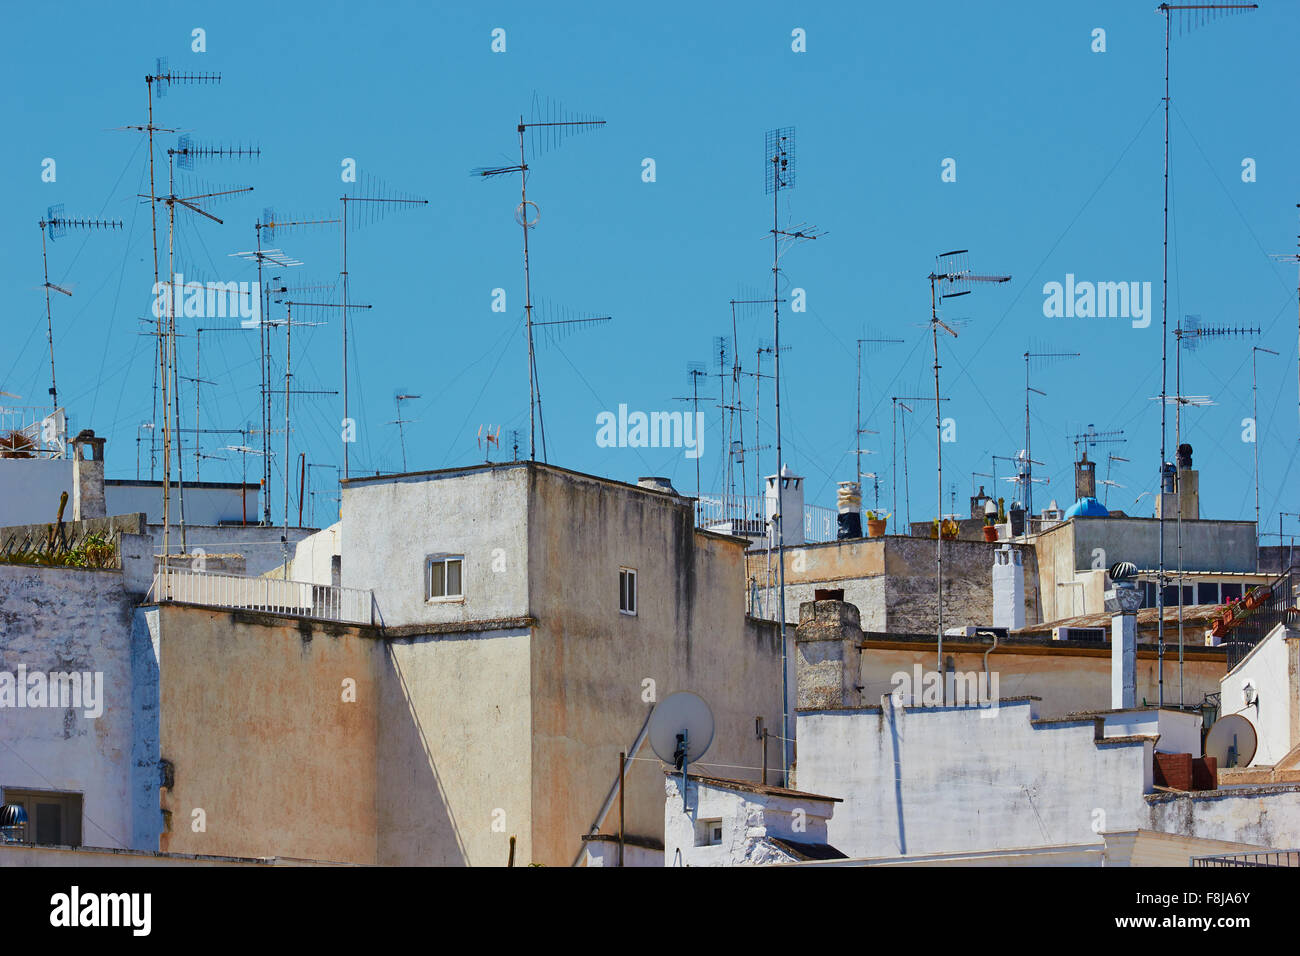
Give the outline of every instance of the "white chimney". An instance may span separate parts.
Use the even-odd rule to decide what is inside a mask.
[[[1142,601],[1142,594],[1126,576],[1122,565],[1115,565],[1110,573],[1122,575],[1104,595],[1106,610],[1112,613],[1111,626],[1111,708],[1116,709],[1133,709],[1136,705],[1136,673],[1137,609]]]
[[[995,552],[995,563],[992,570],[993,592],[993,626],[1015,630],[1025,627],[1024,586],[1024,573],[1021,551],[1005,544]]]
[[[93,430],[86,429],[79,433],[73,440],[73,520],[81,520],[106,517],[104,481],[104,463],[103,459],[105,439],[95,437]]]
[[[779,514],[782,518],[783,541],[785,546],[800,546],[805,543],[804,524],[804,501],[803,478],[793,474],[788,465],[783,464],[778,486],[778,475],[767,476],[766,487],[765,516],[768,522],[769,534],[773,547],[777,542],[775,518]]]

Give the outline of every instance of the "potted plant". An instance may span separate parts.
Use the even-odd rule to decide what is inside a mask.
[[[944,519],[941,528],[941,534],[944,539],[953,540],[957,538],[959,529],[957,522],[951,519]]]
[[[982,530],[985,541],[991,543],[995,542],[999,539],[998,529],[994,522],[993,515],[986,515],[984,524]]]
[[[939,519],[933,519],[931,525],[931,531],[930,536],[933,540],[939,538],[940,526]]]
[[[1007,516],[1005,508],[1005,499],[1000,496],[997,500],[998,511],[997,518],[997,524],[1003,524],[1007,522]]]
[[[872,510],[868,510],[866,513],[868,532],[869,537],[881,537],[885,535],[888,515],[889,514]]]
[[[1271,592],[1271,588],[1265,584],[1251,589],[1245,596],[1244,601],[1245,607],[1249,610],[1254,610],[1262,605],[1269,596]]]

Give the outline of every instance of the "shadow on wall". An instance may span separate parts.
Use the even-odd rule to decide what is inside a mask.
[[[379,842],[376,861],[382,865],[469,866],[469,860],[459,824],[450,807],[430,741],[430,734],[445,737],[460,733],[461,727],[426,727],[422,722],[406,672],[394,651],[394,643],[388,644],[385,656],[386,671],[380,684],[383,690],[377,745],[380,772],[376,781]],[[396,645],[431,642],[436,639],[422,636]]]

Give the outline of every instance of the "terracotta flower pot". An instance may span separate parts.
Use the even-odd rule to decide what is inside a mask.
[[[994,525],[985,525],[982,529],[985,542],[993,543],[999,539],[998,528]]]
[[[1212,635],[1217,638],[1223,637],[1227,632],[1227,627],[1221,619],[1215,619],[1212,624],[1211,631]]]
[[[883,519],[867,519],[868,533],[869,537],[882,537],[886,534],[887,520]]]

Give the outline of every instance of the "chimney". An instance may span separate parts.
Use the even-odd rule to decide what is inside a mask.
[[[786,463],[778,479],[777,475],[768,476],[766,484],[765,517],[768,523],[770,540],[774,547],[777,541],[775,518],[779,516],[782,520],[784,546],[800,546],[805,543],[803,513],[804,503],[803,478],[794,475]]]
[[[860,662],[862,635],[859,610],[855,605],[836,600],[815,601],[800,604],[800,622],[795,634],[796,694],[796,707],[820,709],[855,708],[864,706],[860,676]]]
[[[1136,705],[1136,637],[1137,610],[1142,602],[1142,592],[1137,589],[1135,582],[1136,569],[1127,564],[1117,564],[1111,568],[1112,587],[1104,593],[1105,609],[1112,613],[1111,626],[1111,708],[1116,709],[1133,709]],[[1114,580],[1118,574],[1121,580]]]
[[[1199,520],[1199,472],[1193,469],[1192,446],[1184,442],[1177,447],[1176,466],[1166,462],[1164,470],[1165,478],[1161,496],[1157,503],[1156,516],[1174,519],[1180,515],[1183,520]]]
[[[862,538],[861,515],[861,495],[859,482],[839,482],[837,491],[838,521],[837,540]]]
[[[1096,497],[1095,473],[1096,463],[1088,459],[1086,447],[1084,447],[1080,460],[1075,462],[1075,500]]]
[[[106,517],[103,452],[105,439],[95,437],[93,430],[85,429],[73,439],[73,521]]]
[[[992,571],[993,591],[993,626],[1016,630],[1025,627],[1024,574],[1021,551],[1005,544],[994,553],[995,560]]]
[[[990,496],[985,493],[984,486],[980,485],[978,494],[971,496],[970,501],[970,517],[973,519],[978,519],[982,520],[986,514],[986,503],[992,500]]]

